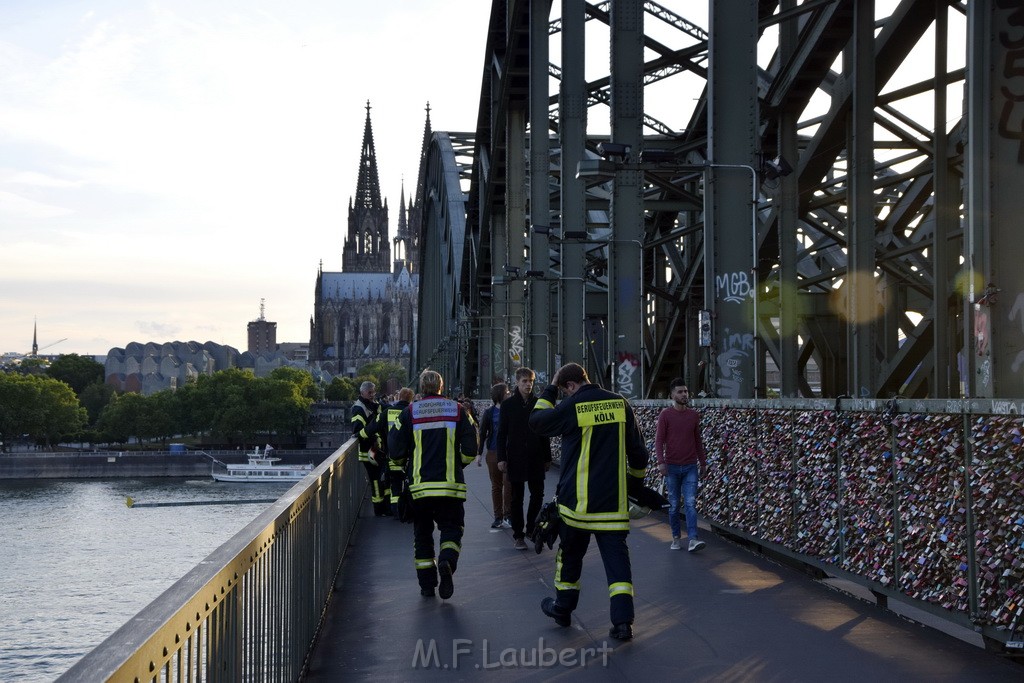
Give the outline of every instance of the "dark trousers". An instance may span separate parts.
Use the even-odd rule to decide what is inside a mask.
[[[556,557],[555,587],[557,605],[571,612],[578,605],[583,559],[587,551],[591,535],[595,537],[604,566],[608,583],[610,599],[610,615],[612,624],[632,623],[634,618],[633,586],[631,580],[631,567],[625,531],[601,531],[591,532],[567,525],[563,520],[559,533],[560,544]]]
[[[374,508],[375,515],[380,516],[390,514],[390,494],[389,487],[386,480],[382,481],[382,473],[386,471],[372,461],[362,461],[366,471],[371,488],[371,498]]]
[[[464,501],[448,497],[433,496],[415,499],[413,527],[414,533],[414,558],[418,581],[421,588],[434,588],[439,583],[435,562],[433,535],[435,524],[439,532],[440,546],[436,561],[448,560],[454,574],[458,563],[464,526]]]
[[[388,475],[389,483],[389,494],[393,513],[397,514],[397,506],[399,497],[407,484],[405,471],[401,469],[389,469]]]
[[[510,522],[514,538],[518,539],[532,534],[536,518],[544,502],[544,478],[542,477],[531,479],[527,482],[511,482],[512,496]],[[529,485],[530,497],[525,519],[525,534],[524,531],[524,518],[523,511],[526,486]]]

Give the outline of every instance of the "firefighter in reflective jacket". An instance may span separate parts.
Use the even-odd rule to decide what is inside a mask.
[[[560,368],[539,398],[529,419],[530,428],[542,436],[561,436],[560,475],[556,493],[562,521],[555,576],[556,598],[545,598],[541,610],[563,627],[571,625],[571,614],[578,604],[583,560],[592,534],[596,540],[606,572],[610,595],[611,637],[623,640],[631,639],[634,610],[630,560],[626,539],[629,529],[627,489],[633,491],[642,486],[648,460],[648,454],[630,406],[622,396],[589,383],[585,368],[572,362]],[[554,405],[560,388],[568,397]]]
[[[381,407],[375,400],[375,384],[365,380],[360,386],[360,398],[355,401],[352,407],[350,421],[354,435],[358,442],[358,459],[364,465],[371,488],[371,497],[376,517],[389,516],[391,512],[389,491],[381,476],[384,463],[378,455],[380,450],[378,438],[372,432],[373,423]]]
[[[425,597],[433,597],[435,586],[441,599],[449,599],[453,592],[452,576],[456,570],[461,549],[464,521],[464,505],[467,490],[463,470],[475,458],[477,446],[476,430],[465,408],[455,401],[442,397],[443,379],[438,372],[427,369],[420,376],[420,388],[423,398],[414,402],[401,412],[395,428],[389,431],[389,456],[406,469],[408,486],[413,499],[414,561],[421,593]],[[435,565],[433,534],[435,523],[439,532],[440,546]]]
[[[397,517],[397,507],[398,501],[405,484],[405,471],[402,465],[388,457],[388,436],[391,430],[396,428],[400,414],[412,401],[414,394],[413,389],[405,387],[400,390],[398,396],[398,401],[389,405],[382,405],[375,419],[368,430],[371,435],[379,440],[379,455],[377,459],[381,467],[388,467],[386,479],[390,493],[391,513]],[[386,477],[382,471],[382,478]]]

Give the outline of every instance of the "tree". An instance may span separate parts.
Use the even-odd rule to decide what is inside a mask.
[[[116,391],[113,386],[101,383],[95,383],[87,386],[79,393],[79,400],[87,412],[89,425],[95,425],[102,411],[110,402]]]
[[[284,366],[275,369],[269,374],[269,379],[283,380],[295,385],[299,388],[301,395],[313,400],[318,399],[319,393],[313,377],[310,372],[293,367]]]
[[[358,393],[357,386],[353,380],[347,377],[343,377],[339,376],[334,378],[326,388],[325,393],[325,398],[330,401],[349,401],[354,400]]]
[[[356,373],[357,378],[367,377],[381,388],[390,380],[394,380],[401,386],[405,386],[408,378],[406,368],[396,362],[377,361],[361,366]]]
[[[87,413],[70,387],[65,383],[46,376],[0,373],[0,440],[26,435],[38,442],[49,444],[79,434],[87,423]]]
[[[104,377],[104,366],[92,359],[72,353],[60,355],[49,367],[45,372],[48,376],[66,383],[72,388],[76,395],[81,396],[85,388],[93,384],[102,384]]]

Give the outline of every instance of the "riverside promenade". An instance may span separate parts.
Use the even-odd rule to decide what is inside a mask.
[[[799,571],[750,552],[702,526],[701,537],[708,545],[699,553],[669,550],[670,532],[664,512],[633,522],[629,539],[636,596],[635,640],[623,643],[609,638],[607,583],[595,542],[585,558],[580,605],[569,628],[561,628],[539,611],[541,599],[553,595],[554,551],[513,550],[510,530],[493,530],[487,469],[472,463],[465,471],[470,491],[466,505],[466,528],[452,599],[421,598],[413,571],[412,526],[374,517],[366,501],[304,681],[322,682],[350,679],[392,681],[558,680],[587,681],[1022,681],[1024,666],[961,639],[907,619]],[[545,486],[546,498],[552,496],[559,471],[552,469]]]

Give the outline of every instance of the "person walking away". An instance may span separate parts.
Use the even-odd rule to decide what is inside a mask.
[[[668,513],[672,535],[671,550],[681,550],[679,510],[681,492],[683,496],[688,538],[688,552],[697,552],[706,545],[698,537],[696,499],[698,480],[706,475],[706,452],[701,436],[699,412],[689,407],[689,391],[682,378],[675,378],[669,384],[669,395],[674,404],[662,410],[657,421],[655,444],[655,454],[659,470],[664,478],[669,504]]]
[[[397,520],[398,514],[397,508],[399,498],[405,486],[405,472],[402,466],[388,456],[388,436],[403,409],[411,403],[414,393],[411,388],[402,388],[397,395],[397,401],[386,406],[382,405],[373,423],[368,431],[379,445],[379,455],[377,459],[381,469],[381,476],[389,491],[390,497],[390,512]]]
[[[464,523],[464,507],[467,491],[463,470],[474,458],[477,451],[477,433],[465,408],[456,401],[442,397],[443,379],[438,372],[428,369],[420,373],[419,384],[423,397],[403,409],[389,433],[389,456],[407,471],[407,484],[413,500],[414,559],[421,595],[433,598],[435,586],[441,599],[449,599],[454,592],[453,575],[456,571],[460,554]],[[439,532],[439,551],[435,557],[433,535],[435,525]]]
[[[371,488],[371,497],[376,517],[382,517],[391,515],[390,496],[387,486],[382,480],[383,467],[387,466],[384,460],[376,435],[372,433],[373,424],[380,410],[380,406],[375,400],[375,383],[365,380],[360,386],[360,396],[352,405],[350,422],[353,434],[358,439],[358,459],[364,465]]]
[[[529,427],[529,420],[538,399],[533,393],[535,374],[531,368],[521,367],[515,372],[516,386],[512,395],[501,403],[497,439],[497,466],[510,480],[512,493],[510,522],[513,534],[514,549],[527,550],[525,536],[531,535],[538,514],[543,504],[545,474],[549,468],[552,458],[549,438],[536,433]],[[526,486],[530,490],[530,498],[525,517],[523,511]]]
[[[559,532],[560,543],[556,555],[555,583],[556,597],[543,599],[541,610],[563,628],[571,624],[571,614],[578,604],[583,561],[592,535],[595,539],[605,568],[610,599],[611,637],[626,641],[633,637],[634,597],[629,553],[626,540],[629,531],[628,492],[641,488],[648,461],[648,454],[629,403],[620,395],[591,384],[584,367],[570,362],[560,368],[542,393],[529,419],[529,425],[540,435],[562,437],[560,475],[557,487],[558,509],[562,520]],[[555,405],[559,389],[567,397]]]
[[[500,413],[500,404],[508,395],[508,387],[504,382],[492,385],[490,396],[493,404],[483,412],[480,421],[480,445],[477,459],[478,467],[484,463],[486,450],[486,460],[491,486],[492,505],[494,513],[494,519],[491,529],[510,528],[511,501],[512,497],[510,480],[497,466],[497,430]]]

